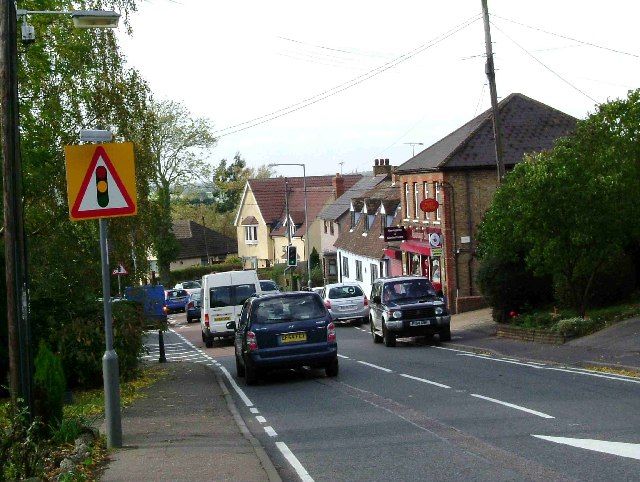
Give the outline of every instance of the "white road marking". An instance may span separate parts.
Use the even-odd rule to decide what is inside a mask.
[[[265,423],[266,423],[266,420],[263,416],[259,416],[259,415],[255,417],[258,422],[262,424]]]
[[[421,382],[428,384],[434,385],[443,388],[447,388],[447,389],[451,388],[450,386],[432,381],[425,379],[406,374],[400,374],[401,377],[403,377]]]
[[[585,370],[581,370],[565,368],[545,367],[545,369],[569,373],[584,375],[600,378],[629,382],[633,383],[640,384],[640,380],[628,377],[613,375],[609,375],[597,372]]]
[[[265,426],[264,429],[267,434],[271,437],[277,437],[277,434],[275,430],[270,426]]]
[[[383,367],[370,363],[363,361],[357,360],[358,363],[375,368],[379,370],[384,371],[388,373],[392,373],[394,371],[393,370]]]
[[[338,354],[336,355],[339,357],[345,359],[349,359],[349,357],[344,355]]]
[[[260,413],[259,412],[258,408],[252,407],[249,409],[251,413],[256,414]]]
[[[492,361],[505,363],[529,367],[538,369],[542,369],[543,367],[537,365],[533,365],[528,363],[521,362],[509,360],[510,359],[496,358],[487,356],[468,353],[459,353],[458,356],[465,356],[483,359]]]
[[[532,436],[543,440],[598,452],[610,454],[633,459],[640,460],[640,444],[633,443],[615,442],[602,440],[588,439],[582,439],[536,435],[532,434]]]
[[[477,394],[471,394],[471,396],[502,405],[541,417],[547,419],[555,419],[553,416],[524,407],[495,399]]]
[[[461,350],[450,348],[443,347],[439,346],[433,346],[433,348],[439,349],[441,350],[452,351],[460,353],[466,353],[473,354],[473,352],[472,352]]]
[[[304,467],[284,442],[276,442],[276,445],[281,452],[285,458],[292,466],[300,478],[304,482],[314,482],[314,479],[312,478]]]

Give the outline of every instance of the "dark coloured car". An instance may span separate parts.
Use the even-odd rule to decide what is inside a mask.
[[[238,325],[231,321],[228,326],[235,327],[235,352],[237,373],[239,377],[244,377],[248,385],[255,384],[262,373],[268,370],[306,366],[314,368],[324,368],[327,376],[333,377],[338,375],[337,345],[335,327],[330,316],[318,294],[310,292],[278,293],[250,298],[245,302]]]
[[[189,297],[185,307],[187,323],[190,323],[194,320],[199,320],[201,316],[201,299],[202,295],[200,291],[192,293]]]
[[[186,290],[182,289],[174,289],[166,291],[165,302],[165,310],[166,314],[185,311],[185,306],[189,299],[189,295]]]
[[[442,297],[437,293],[428,278],[424,277],[404,276],[405,277],[382,278],[375,281],[371,292],[370,315],[370,328],[374,343],[384,342],[387,347],[395,346],[397,337],[431,336],[438,333],[440,341],[450,341],[451,337],[450,326],[450,314]]]

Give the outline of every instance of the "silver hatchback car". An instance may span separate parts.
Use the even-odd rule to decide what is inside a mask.
[[[323,298],[324,303],[334,322],[348,322],[352,321],[356,324],[369,323],[369,302],[358,283],[338,283],[326,285]]]

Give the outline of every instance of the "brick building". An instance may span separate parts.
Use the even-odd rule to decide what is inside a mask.
[[[498,184],[491,111],[487,110],[407,161],[398,167],[396,179],[401,195],[401,222],[408,228],[409,238],[401,244],[403,268],[404,272],[429,276],[433,281],[441,283],[453,311],[462,312],[482,306],[483,302],[476,280],[478,261],[476,257],[476,240],[477,228],[490,204]],[[571,133],[575,129],[576,119],[569,115],[519,93],[513,93],[499,102],[499,114],[502,130],[504,163],[507,171],[523,159],[524,154],[551,149],[556,139]],[[419,205],[424,198],[435,198],[441,205],[435,213],[425,213],[420,210]]]

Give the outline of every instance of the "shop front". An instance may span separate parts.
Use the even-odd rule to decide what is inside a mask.
[[[403,253],[403,274],[410,275],[424,276],[430,279],[437,291],[442,289],[444,282],[444,274],[442,240],[442,236],[439,229],[431,228],[424,228],[420,231],[411,230],[407,234],[407,240],[401,243],[400,248]]]

